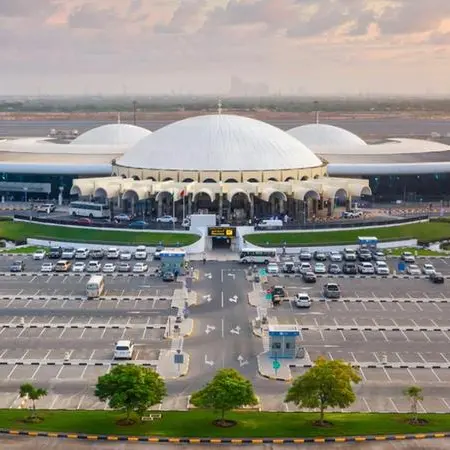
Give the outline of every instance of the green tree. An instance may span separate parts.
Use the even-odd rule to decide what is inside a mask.
[[[212,380],[206,384],[204,388],[194,393],[191,398],[191,403],[195,406],[202,408],[212,409],[221,412],[221,420],[225,420],[225,412],[234,409],[246,406],[256,405],[258,401],[254,393],[253,387],[250,381],[243,377],[239,372],[234,369],[221,369],[216,374]]]
[[[141,366],[131,364],[115,366],[110,372],[98,378],[95,394],[101,401],[108,402],[109,407],[113,409],[125,411],[127,423],[132,423],[131,414],[135,412],[142,416],[150,407],[161,402],[167,392],[164,380],[153,369]]]
[[[423,391],[421,387],[412,385],[414,386],[410,386],[403,391],[403,394],[409,399],[411,408],[411,413],[413,417],[411,422],[418,423],[418,402],[423,400]]]
[[[361,380],[357,370],[347,363],[341,360],[328,360],[323,357],[319,357],[315,362],[314,366],[301,376],[297,377],[288,391],[284,402],[293,402],[299,407],[315,409],[319,409],[320,413],[319,425],[324,425],[324,415],[326,408],[333,407],[345,408],[351,405],[357,399],[353,389],[352,383],[359,383]]]
[[[36,417],[36,401],[43,397],[47,396],[47,390],[40,388],[36,387],[30,383],[25,383],[20,386],[19,394],[21,398],[26,398],[32,401],[32,418],[35,419]]]

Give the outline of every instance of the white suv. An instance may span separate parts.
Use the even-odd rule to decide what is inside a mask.
[[[299,293],[295,295],[294,299],[294,303],[297,308],[309,308],[311,305],[311,300],[308,294],[306,293]]]
[[[134,344],[132,341],[128,340],[120,340],[116,342],[114,350],[114,359],[126,359],[130,360],[133,358],[134,348]]]
[[[407,251],[402,253],[401,258],[402,260],[408,263],[415,263],[415,257],[412,253]]]
[[[378,275],[388,275],[390,274],[390,270],[386,262],[382,261],[377,261],[375,265],[375,270]]]
[[[87,259],[87,258],[89,255],[89,250],[86,248],[80,248],[76,250],[75,255],[75,259]]]
[[[97,261],[89,261],[86,267],[86,271],[91,273],[95,273],[100,272],[101,268],[101,264]]]
[[[145,246],[138,246],[135,251],[134,256],[135,259],[138,260],[146,260],[147,258],[147,251]]]
[[[279,273],[279,269],[278,264],[274,263],[269,263],[267,266],[266,272],[269,274],[277,274]]]
[[[374,274],[375,272],[374,266],[369,262],[363,262],[359,264],[358,269],[361,274]]]

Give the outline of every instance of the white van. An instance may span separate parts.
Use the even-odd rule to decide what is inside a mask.
[[[104,277],[101,275],[95,275],[91,276],[87,284],[86,289],[87,297],[89,298],[93,298],[100,297],[104,292],[105,288]]]
[[[131,360],[133,356],[134,350],[134,344],[132,341],[128,340],[120,340],[116,342],[114,350],[114,359],[126,359]]]
[[[264,219],[257,223],[257,228],[262,229],[282,229],[283,227],[283,221],[279,219]]]
[[[147,251],[145,246],[138,246],[135,251],[134,256],[135,259],[138,260],[146,260],[147,258]]]

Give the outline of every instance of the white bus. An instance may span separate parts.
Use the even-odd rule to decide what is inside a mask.
[[[104,293],[105,289],[104,277],[101,275],[94,275],[92,276],[91,276],[87,284],[86,288],[87,296],[89,299],[99,297]]]
[[[268,264],[274,261],[276,257],[276,249],[261,249],[249,248],[245,248],[241,250],[240,257],[240,262],[245,264],[250,263],[257,263]]]
[[[109,205],[105,204],[89,202],[72,202],[70,205],[70,214],[74,216],[82,216],[92,218],[110,218],[110,212]]]

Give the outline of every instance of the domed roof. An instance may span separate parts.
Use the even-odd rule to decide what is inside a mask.
[[[71,145],[103,145],[132,146],[145,137],[152,133],[151,131],[145,128],[139,127],[134,125],[117,123],[118,124],[109,124],[100,126],[87,131],[79,136],[71,142]]]
[[[356,135],[342,128],[326,124],[308,124],[293,128],[287,131],[287,133],[294,137],[314,151],[327,154],[335,153],[344,148],[366,146],[368,144]]]
[[[266,123],[246,117],[232,115],[218,114],[192,117],[171,124],[159,129],[138,143],[122,157],[117,160],[117,165],[136,168],[205,171],[239,171],[295,169],[321,166],[322,162],[313,152],[300,142],[280,129]]]

